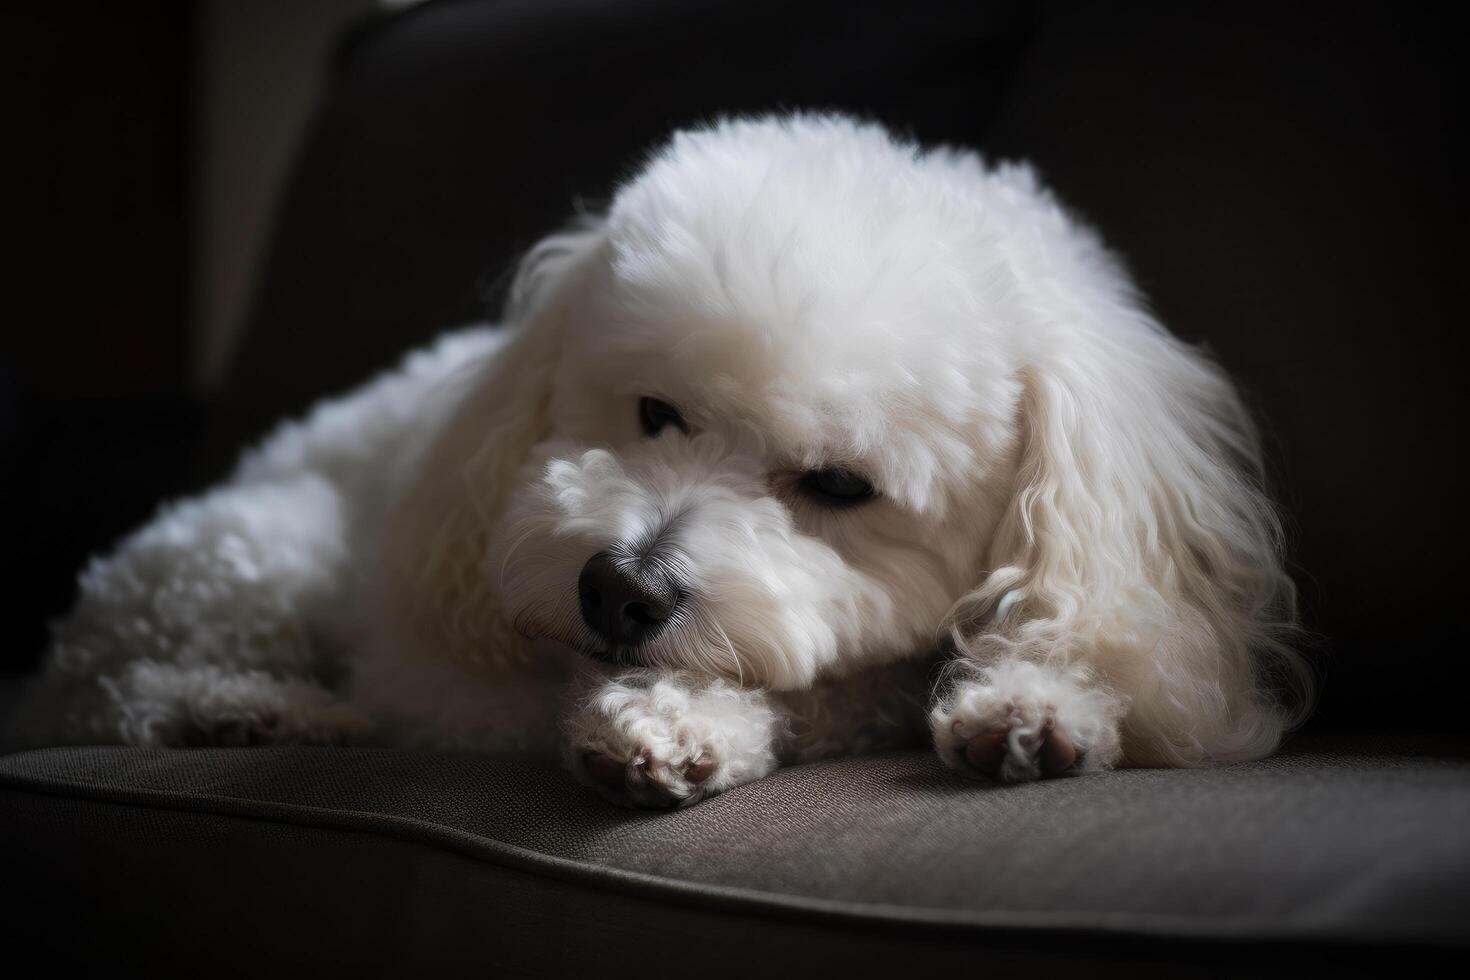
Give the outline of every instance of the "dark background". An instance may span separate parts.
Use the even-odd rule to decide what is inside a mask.
[[[86,558],[147,517],[160,498],[187,489],[204,407],[189,385],[187,112],[191,7],[184,4],[63,3],[22,5],[7,13],[3,41],[7,252],[5,293],[11,305],[0,324],[0,545],[4,555],[3,622],[6,633],[0,667],[13,674],[29,668],[44,648],[46,621],[66,610],[73,592],[75,574]]]
[[[221,389],[203,395],[190,383],[189,102],[197,69],[189,54],[198,12],[190,3],[26,5],[5,31],[11,296],[18,297],[0,335],[0,435],[3,439],[6,673],[28,671],[44,649],[46,620],[65,611],[84,559],[147,518],[158,501],[219,479],[237,448],[318,396],[347,388],[444,327],[482,316],[513,256],[564,220],[578,197],[596,203],[669,129],[725,111],[839,106],[872,115],[927,142],[950,141],[1036,162],[1046,179],[1126,257],[1163,320],[1182,336],[1207,342],[1240,380],[1265,420],[1306,618],[1327,677],[1317,728],[1444,729],[1465,727],[1463,496],[1457,473],[1463,380],[1454,356],[1461,281],[1458,74],[1449,25],[1387,5],[1293,4],[747,3],[440,1],[369,21],[343,38],[328,95],[293,163],[243,342]]]

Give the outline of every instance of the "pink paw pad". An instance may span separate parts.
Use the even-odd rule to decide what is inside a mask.
[[[1078,752],[1071,738],[1056,722],[1053,709],[1049,707],[1045,719],[1035,731],[1018,730],[1022,719],[1013,714],[1011,724],[994,727],[968,739],[963,746],[963,759],[979,774],[998,780],[1014,780],[1016,772],[1038,771],[1042,778],[1058,776],[1073,768],[1078,760]]]
[[[583,766],[591,779],[619,802],[642,808],[665,809],[677,807],[698,794],[677,794],[651,774],[650,765],[651,752],[643,748],[625,763],[603,753],[589,752],[582,757]],[[683,779],[693,787],[699,787],[713,776],[717,768],[716,762],[707,755],[702,755],[684,766]]]

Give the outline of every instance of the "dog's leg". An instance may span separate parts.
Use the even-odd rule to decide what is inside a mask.
[[[956,663],[951,680],[930,712],[930,724],[935,745],[944,763],[966,775],[1003,782],[1021,782],[1111,767],[1120,755],[1119,723],[1124,705],[1122,699],[1077,668],[1067,669],[1012,659],[984,666]]]
[[[362,721],[316,681],[331,665],[324,654],[348,569],[341,502],[335,487],[317,476],[301,475],[292,479],[231,485],[167,509],[107,557],[94,561],[81,578],[79,599],[69,616],[53,627],[54,643],[41,677],[12,735],[19,744],[102,741],[153,744],[234,744],[273,741],[335,742],[359,735]]]
[[[305,744],[334,745],[367,740],[370,728],[367,718],[316,683],[296,677],[277,677],[263,671],[204,666],[186,667],[143,660],[134,662],[119,676],[102,679],[118,715],[118,730],[127,743],[154,746],[246,746],[268,744]]]
[[[576,688],[574,706],[564,720],[563,760],[579,779],[619,805],[643,808],[676,808],[764,776],[777,766],[778,715],[764,692],[744,690],[720,680],[700,680],[687,675],[632,670],[609,679],[601,676],[584,678]]]

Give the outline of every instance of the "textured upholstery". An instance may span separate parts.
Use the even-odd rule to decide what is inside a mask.
[[[0,758],[1,830],[10,841],[50,833],[58,844],[41,863],[10,868],[30,894],[82,875],[98,849],[194,889],[224,887],[255,895],[261,878],[322,876],[376,892],[351,928],[389,934],[416,915],[449,915],[465,931],[477,929],[473,910],[411,907],[419,899],[399,881],[426,849],[462,857],[454,874],[490,880],[531,878],[573,906],[599,894],[637,897],[651,930],[676,907],[757,920],[810,920],[891,930],[938,929],[973,942],[995,934],[1056,943],[1078,935],[1343,946],[1373,941],[1423,946],[1470,944],[1464,925],[1470,885],[1470,740],[1317,738],[1265,762],[1207,771],[1133,770],[1011,788],[984,787],[948,774],[928,752],[901,753],[792,768],[684,811],[651,815],[613,809],[552,766],[469,754],[300,749],[151,751],[120,748],[49,749]],[[270,849],[282,837],[314,841],[311,866],[290,871],[291,852]],[[364,840],[385,874],[357,866]],[[231,881],[202,869],[219,860],[233,867]],[[241,852],[284,869],[240,867]]]

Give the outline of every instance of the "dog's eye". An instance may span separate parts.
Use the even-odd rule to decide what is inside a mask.
[[[654,436],[671,424],[687,435],[689,427],[676,408],[663,401],[649,397],[641,397],[639,404],[639,419],[643,432],[649,436]]]
[[[853,504],[867,500],[875,496],[876,492],[870,483],[857,474],[838,468],[825,468],[808,472],[802,476],[800,485],[803,491],[809,495],[830,503]]]

